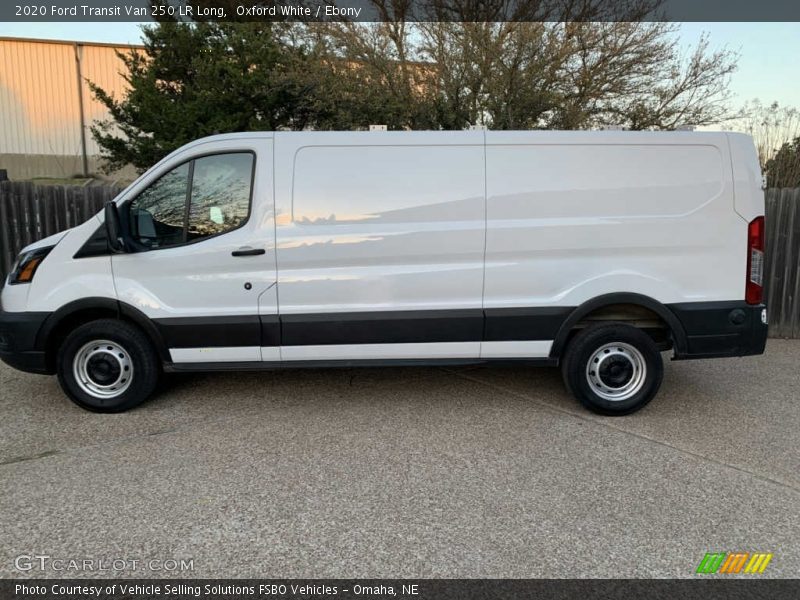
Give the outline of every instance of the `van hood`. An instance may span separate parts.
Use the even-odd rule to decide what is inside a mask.
[[[23,248],[20,252],[26,252],[40,248],[57,245],[68,233],[75,228],[70,228],[37,241]]]

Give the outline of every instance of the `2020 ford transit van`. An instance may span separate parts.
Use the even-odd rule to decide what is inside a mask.
[[[644,406],[657,393],[663,373],[661,352],[671,350],[676,359],[762,354],[768,327],[763,297],[764,207],[761,174],[751,138],[732,133],[561,132],[336,132],[233,133],[196,140],[162,159],[87,223],[24,248],[1,293],[0,357],[14,368],[57,375],[66,394],[84,409],[119,412],[141,403],[154,391],[160,372],[329,365],[508,362],[561,366],[566,386],[589,410],[612,415],[628,414]]]

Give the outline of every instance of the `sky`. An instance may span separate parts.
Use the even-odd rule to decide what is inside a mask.
[[[766,105],[776,100],[781,106],[792,106],[800,108],[800,79],[797,75],[797,62],[800,55],[800,23],[683,23],[680,29],[681,41],[688,46],[695,44],[703,32],[709,32],[712,49],[727,47],[740,53],[739,68],[732,78],[733,106],[738,108],[747,101],[758,97]],[[140,43],[140,25],[135,23],[108,23],[0,23],[0,36],[122,43]]]

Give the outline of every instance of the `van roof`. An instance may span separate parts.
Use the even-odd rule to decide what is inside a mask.
[[[372,139],[384,137],[446,135],[451,134],[478,133],[485,131],[487,135],[502,136],[562,139],[587,138],[603,138],[608,139],[623,138],[627,139],[634,138],[654,139],[658,138],[699,139],[717,138],[720,134],[751,137],[744,133],[717,131],[639,131],[617,130],[424,130],[402,131],[324,131],[305,130],[301,131],[260,131],[224,133],[203,137],[188,143],[187,147],[204,142],[224,140],[255,138],[268,139],[278,136],[338,136],[344,134]]]

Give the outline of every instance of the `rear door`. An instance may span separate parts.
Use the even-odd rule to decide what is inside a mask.
[[[479,355],[482,332],[482,299],[485,216],[483,131],[439,133],[276,133],[276,175],[278,270],[283,360],[430,358],[474,358]]]
[[[262,357],[261,312],[267,321],[278,312],[276,304],[268,301],[276,280],[272,199],[272,139],[237,136],[194,145],[169,159],[128,193],[121,203],[121,212],[128,221],[138,252],[113,255],[112,266],[119,299],[141,310],[156,323],[168,346],[174,362],[221,362],[260,361]]]

